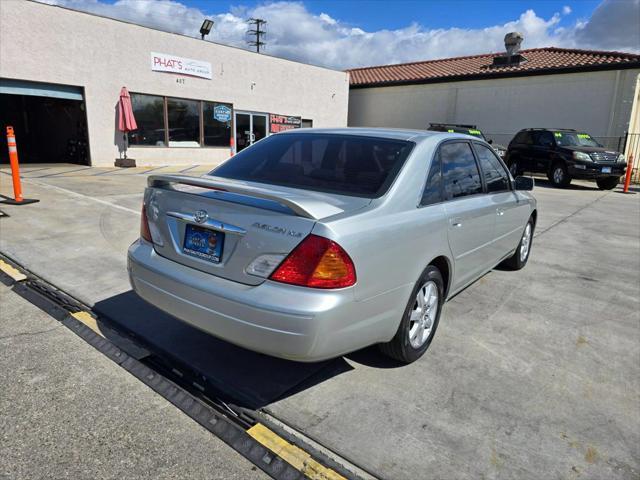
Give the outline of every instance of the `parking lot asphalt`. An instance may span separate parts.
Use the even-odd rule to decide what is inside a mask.
[[[0,206],[10,217],[0,219],[0,251],[67,292],[163,349],[193,364],[250,406],[262,409],[381,478],[405,479],[426,478],[638,478],[640,474],[640,195],[598,191],[591,183],[576,182],[567,190],[552,189],[542,180],[533,192],[538,199],[539,217],[531,260],[521,272],[494,270],[448,302],[431,349],[419,362],[403,367],[388,361],[369,348],[332,361],[310,366],[286,362],[247,352],[201,334],[142,303],[130,293],[126,273],[126,248],[138,235],[139,209],[147,172],[58,166],[41,171],[34,166],[24,169],[24,196],[39,198],[41,203],[22,207]],[[10,181],[0,168],[0,194],[9,194]]]
[[[264,474],[218,439],[44,312],[0,284],[0,456],[0,478],[13,479],[178,479],[182,478],[227,479],[268,478]]]

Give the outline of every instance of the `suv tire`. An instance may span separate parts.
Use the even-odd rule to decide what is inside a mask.
[[[562,162],[556,162],[552,167],[548,175],[548,177],[553,186],[560,188],[564,188],[568,186],[571,182],[571,178],[569,174],[565,164]]]
[[[502,262],[503,266],[511,270],[520,270],[526,265],[531,252],[532,245],[535,226],[533,217],[530,217],[521,237],[520,241],[513,255]]]
[[[435,334],[439,321],[444,300],[444,281],[439,269],[430,264],[422,274],[414,287],[402,317],[398,330],[391,341],[379,345],[379,349],[386,355],[403,363],[410,363],[420,358],[428,348]],[[412,331],[416,331],[415,328],[422,325],[428,326],[429,330],[419,341],[412,341],[410,336]],[[424,308],[421,313],[419,296],[422,296]]]
[[[596,182],[599,189],[604,190],[611,190],[615,188],[619,183],[620,178],[618,177],[607,177],[605,178],[597,179]]]
[[[518,176],[522,175],[523,172],[521,168],[519,168],[519,163],[517,157],[510,162],[509,170],[514,179]]]

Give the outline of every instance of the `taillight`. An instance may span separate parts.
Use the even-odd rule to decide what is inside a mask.
[[[141,213],[140,230],[140,237],[148,242],[152,243],[152,238],[150,232],[146,211],[145,205],[143,204]]]
[[[335,242],[326,238],[315,235],[309,235],[296,247],[269,278],[272,280],[284,283],[315,288],[344,288],[355,284],[356,276],[354,264],[348,254]]]

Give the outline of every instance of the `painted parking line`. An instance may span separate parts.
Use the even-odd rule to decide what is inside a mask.
[[[298,447],[290,443],[262,424],[258,423],[246,431],[248,434],[265,447],[277,455],[303,474],[308,478],[314,480],[346,480],[346,478],[329,468],[322,465],[312,458],[310,454]]]

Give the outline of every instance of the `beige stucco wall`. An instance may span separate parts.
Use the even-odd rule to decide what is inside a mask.
[[[544,127],[573,128],[586,131],[597,137],[617,137],[623,135],[629,126],[636,82],[640,69],[578,73],[403,86],[359,89],[351,89],[349,103],[349,126],[370,126],[426,129],[430,122],[445,122],[475,124],[498,143],[507,144],[518,130],[529,127]]]
[[[79,86],[84,87],[89,130],[90,153],[93,165],[112,165],[118,154],[115,108],[122,85],[135,92],[232,103],[235,109],[292,115],[312,119],[315,127],[346,127],[348,99],[348,77],[346,73],[275,58],[179,35],[172,34],[61,8],[23,0],[16,0],[0,5],[0,77]],[[229,157],[229,148],[199,148],[131,147],[129,153],[141,165],[155,165],[197,163],[217,163]],[[210,80],[151,71],[150,57],[151,51],[211,62],[214,79]],[[176,82],[181,77],[185,83]]]

